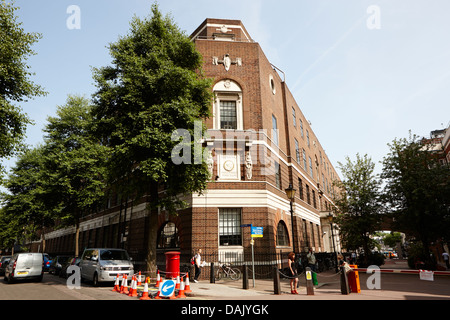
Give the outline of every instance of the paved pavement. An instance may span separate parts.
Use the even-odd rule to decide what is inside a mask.
[[[254,288],[252,279],[249,279],[249,289],[244,290],[242,280],[236,281],[219,281],[213,284],[205,280],[190,284],[193,293],[187,294],[189,300],[313,300],[439,300],[443,299],[450,300],[450,275],[434,275],[434,281],[420,280],[419,274],[388,273],[380,272],[380,289],[368,289],[367,281],[371,275],[364,272],[359,272],[361,292],[345,295],[341,294],[339,275],[331,271],[318,274],[318,285],[314,291],[314,295],[306,295],[306,281],[303,276],[299,278],[300,286],[297,295],[290,294],[289,279],[281,279],[281,295],[274,295],[274,289],[273,280],[264,280],[256,279]],[[390,260],[380,269],[408,269],[405,260]],[[374,282],[372,277],[369,284]]]

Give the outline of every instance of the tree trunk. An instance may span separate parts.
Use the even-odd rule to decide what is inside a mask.
[[[79,242],[80,224],[78,219],[76,223],[75,240],[75,250],[74,255],[75,253],[75,257],[79,257]]]
[[[150,277],[156,277],[156,269],[157,271],[156,258],[157,235],[158,229],[158,212],[154,205],[149,210],[148,223],[147,234],[148,232],[147,251],[147,270],[150,274]],[[150,186],[150,203],[154,204],[158,203],[158,195],[157,184],[155,184]]]

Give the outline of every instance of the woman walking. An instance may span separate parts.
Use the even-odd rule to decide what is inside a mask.
[[[291,277],[290,284],[291,290],[291,294],[298,294],[297,289],[298,279],[297,274],[297,270],[295,267],[295,254],[294,252],[290,252],[288,256],[289,276]]]

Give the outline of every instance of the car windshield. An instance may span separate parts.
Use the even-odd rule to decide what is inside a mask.
[[[103,260],[129,260],[129,258],[127,252],[122,250],[101,250],[100,253],[100,259]]]

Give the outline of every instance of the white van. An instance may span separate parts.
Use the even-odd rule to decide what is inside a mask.
[[[42,281],[44,272],[43,269],[43,265],[44,261],[42,253],[18,253],[13,255],[5,269],[5,273],[4,278],[9,284],[17,280],[23,280],[28,279],[33,280]]]
[[[115,282],[116,276],[125,274],[129,279],[134,273],[134,268],[130,258],[126,250],[110,248],[91,248],[89,249],[85,249],[81,258],[79,265],[81,274],[81,278],[89,281],[93,281],[95,287],[101,282]]]

